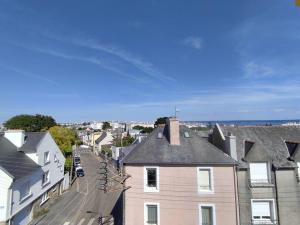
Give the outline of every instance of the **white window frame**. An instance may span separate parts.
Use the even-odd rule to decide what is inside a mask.
[[[160,203],[156,202],[145,202],[144,205],[144,225],[148,225],[147,221],[148,215],[148,210],[147,205],[156,205],[157,207],[157,225],[160,225]]]
[[[51,152],[48,151],[44,152],[44,166],[45,165],[49,163],[50,163],[50,153]],[[45,158],[46,154],[48,154],[47,157],[46,159],[46,156]]]
[[[44,192],[46,193],[43,193],[40,205],[44,204],[49,198],[48,191]],[[46,196],[46,197],[45,198],[45,196]]]
[[[269,164],[268,162],[250,162],[249,165],[250,180],[251,184],[269,184],[270,182],[270,171],[271,173],[270,169]],[[253,179],[252,179],[251,175],[252,177],[251,172],[251,165],[255,165],[253,164],[264,164],[266,165],[267,179],[266,181],[261,180],[263,181],[261,181]]]
[[[298,182],[300,182],[300,162],[297,162],[297,166],[298,166],[297,170],[297,174]]]
[[[42,185],[43,187],[50,183],[50,171],[48,171],[50,170],[46,171],[43,173],[42,180]],[[47,180],[48,181],[44,182],[44,178],[43,180],[45,174],[48,173],[47,176]]]
[[[160,181],[159,176],[159,167],[157,166],[144,166],[144,192],[159,192],[159,188],[160,184],[159,179]],[[156,187],[149,187],[148,184],[148,180],[147,169],[156,169]]]
[[[200,203],[199,206],[199,210],[198,208],[199,214],[199,225],[202,225],[202,207],[210,207],[212,208],[213,218],[213,225],[214,225],[218,224],[216,222],[216,209],[215,204],[205,203]]]
[[[29,187],[29,191],[28,194],[27,194],[23,196],[21,196],[21,190],[19,192],[20,196],[20,202],[24,201],[25,200],[31,196],[32,195],[31,188],[31,182],[29,181],[27,182],[25,182],[21,187],[22,190],[23,187]]]
[[[273,221],[271,220],[276,221],[277,216],[276,213],[275,200],[273,199],[251,199],[251,218],[253,222],[253,224],[276,224],[276,222],[271,222]],[[272,212],[273,214],[273,219],[272,217],[270,221],[266,219],[254,219],[253,216],[253,202],[267,202],[272,203],[272,210],[274,211],[269,213],[271,214],[270,215],[272,215]]]
[[[201,194],[213,194],[214,192],[214,178],[213,167],[197,167],[197,183],[198,193]],[[200,171],[201,169],[205,170],[209,170],[210,172],[210,179],[211,189],[209,190],[205,189],[201,189],[200,186]]]

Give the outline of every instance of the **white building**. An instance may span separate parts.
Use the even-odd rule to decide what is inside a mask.
[[[102,132],[100,136],[95,140],[95,146],[94,151],[98,151],[100,152],[102,148],[102,146],[107,146],[112,145],[113,141],[113,137],[111,133],[112,132],[104,132],[106,131]]]
[[[38,212],[43,206],[47,205],[47,201],[53,196],[61,194],[62,184],[64,176],[64,168],[65,158],[51,136],[48,132],[25,132],[21,130],[12,130],[0,135],[0,220],[0,224],[26,225],[30,222],[34,214]]]

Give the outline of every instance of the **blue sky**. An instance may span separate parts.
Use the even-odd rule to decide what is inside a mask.
[[[296,7],[293,0],[254,0],[250,1],[230,0],[226,1],[220,0],[177,1],[137,0],[116,1],[92,0],[84,2],[79,0],[65,1],[54,0],[48,1],[32,0],[22,1],[0,0],[0,73],[1,79],[0,122],[20,113],[52,115],[58,122],[94,120],[153,120],[158,117],[172,115],[176,106],[180,109],[179,118],[183,120],[279,119],[295,119],[300,117],[300,7]]]

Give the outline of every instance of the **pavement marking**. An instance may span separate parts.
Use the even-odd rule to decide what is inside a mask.
[[[65,222],[64,225],[69,225],[71,223],[69,222]]]
[[[85,218],[82,218],[78,224],[76,225],[82,225],[85,220]]]
[[[95,218],[91,218],[88,224],[86,225],[92,225],[93,221],[94,223]]]

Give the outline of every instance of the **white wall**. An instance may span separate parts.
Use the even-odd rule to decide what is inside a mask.
[[[13,184],[12,193],[12,198],[14,203],[12,207],[12,216],[17,213],[29,204],[38,198],[44,193],[59,182],[64,179],[64,167],[65,159],[62,153],[49,133],[47,133],[40,143],[37,148],[36,156],[33,157],[38,157],[38,164],[42,167],[33,174],[20,180],[18,180]],[[28,182],[29,180],[31,184],[31,191],[32,195],[24,201],[20,202],[20,191],[22,188],[24,183]],[[50,176],[50,183],[44,186],[42,185],[42,181],[43,173],[49,170]],[[50,155],[50,162],[44,166],[44,153],[49,151]],[[57,160],[54,162],[54,156],[56,155]]]
[[[8,208],[9,198],[9,188],[13,180],[10,176],[3,171],[0,166],[0,222],[6,221],[8,217],[8,213],[9,207]]]

